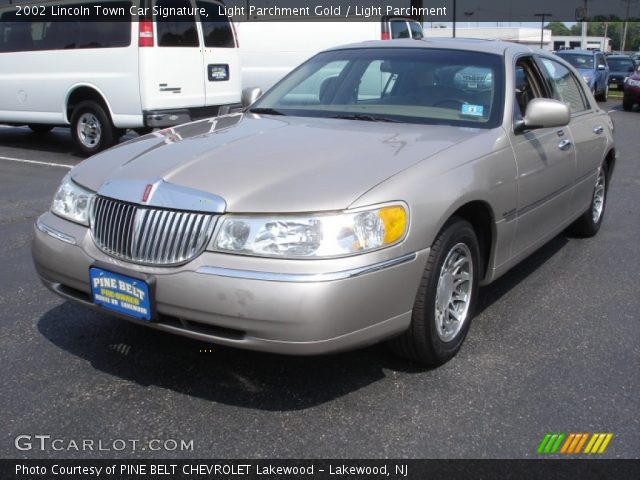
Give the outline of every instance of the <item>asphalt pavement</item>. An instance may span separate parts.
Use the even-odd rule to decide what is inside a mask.
[[[623,112],[616,101],[605,104],[614,117],[619,158],[609,194],[603,227],[593,240],[560,235],[497,282],[481,290],[481,313],[475,318],[459,356],[439,369],[425,369],[396,358],[382,345],[343,354],[319,357],[288,357],[213,346],[144,328],[67,303],[41,286],[31,262],[29,245],[35,218],[48,207],[60,179],[82,158],[74,155],[69,132],[61,128],[40,136],[24,128],[0,127],[0,408],[0,458],[257,458],[381,457],[398,458],[536,458],[536,448],[547,432],[610,432],[614,435],[603,458],[639,458],[640,448],[640,112]]]

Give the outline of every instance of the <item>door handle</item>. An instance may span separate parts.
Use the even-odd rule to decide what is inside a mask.
[[[564,151],[570,148],[572,144],[571,140],[567,139],[564,139],[559,142],[558,147],[559,149]]]
[[[599,135],[603,133],[604,131],[604,129],[602,125],[597,125],[593,127],[593,132]]]

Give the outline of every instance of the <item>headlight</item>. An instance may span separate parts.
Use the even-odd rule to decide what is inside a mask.
[[[589,76],[583,75],[583,78],[586,83],[589,84],[591,80],[591,77]]]
[[[399,242],[404,238],[408,225],[408,217],[406,208],[400,204],[363,210],[349,211],[337,213],[321,213],[309,215],[280,215],[267,217],[230,215],[225,218],[212,244],[213,250],[229,253],[287,258],[311,257],[315,258],[343,256],[367,252],[389,246]]]
[[[640,80],[636,80],[631,78],[628,78],[626,82],[627,84],[628,85],[634,87],[640,87]]]
[[[71,221],[89,226],[89,212],[90,206],[94,193],[79,186],[72,181],[68,174],[63,180],[55,195],[51,208],[52,212]]]

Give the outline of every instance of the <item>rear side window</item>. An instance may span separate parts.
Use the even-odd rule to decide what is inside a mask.
[[[586,111],[589,107],[586,101],[584,93],[578,81],[568,69],[559,63],[549,59],[543,58],[541,61],[544,68],[544,72],[551,87],[554,98],[561,101],[569,106],[571,113]]]
[[[423,36],[423,31],[421,26],[420,23],[411,21],[413,22],[409,22],[409,25],[411,30],[412,38],[417,39],[422,39],[424,35]]]
[[[205,47],[224,48],[234,48],[235,44],[232,26],[228,17],[220,12],[219,4],[203,1],[197,1],[197,7],[205,9],[206,14],[200,16],[202,27]]]
[[[409,28],[406,21],[402,20],[390,20],[391,30],[391,39],[406,38],[411,38]]]
[[[157,0],[156,6],[160,8],[166,8],[167,16],[157,15],[156,17],[158,44],[161,47],[199,47],[199,42],[195,16],[191,15],[182,15],[173,12],[179,12],[183,9],[191,9],[193,5],[187,0]]]
[[[16,12],[5,12],[0,19],[0,52],[17,52],[32,51],[127,47],[131,42],[131,25],[129,21],[106,22],[81,22],[76,20],[71,16],[56,16],[54,22],[52,17],[44,16],[33,17],[33,21],[24,17],[17,17]],[[108,2],[109,8],[122,8],[124,12],[129,12],[131,2]],[[64,5],[71,8],[77,7],[80,5]]]

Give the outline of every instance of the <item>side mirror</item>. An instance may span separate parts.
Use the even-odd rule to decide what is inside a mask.
[[[532,100],[528,103],[524,117],[516,126],[516,132],[520,132],[527,130],[542,128],[549,128],[562,127],[568,125],[570,120],[570,111],[567,105],[557,100],[544,98],[537,98]]]
[[[597,66],[597,70],[602,71],[606,69],[606,66],[604,64],[600,64],[598,65]]]
[[[241,101],[243,108],[246,108],[253,104],[257,99],[261,97],[263,93],[261,89],[257,87],[249,87],[242,90]]]

